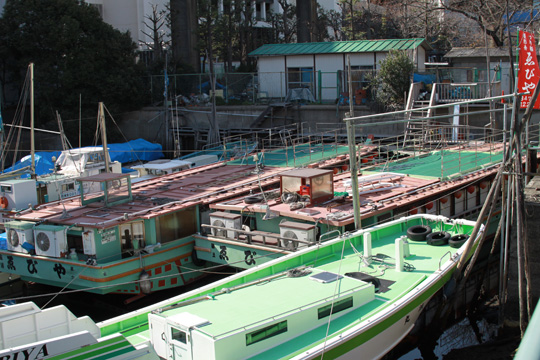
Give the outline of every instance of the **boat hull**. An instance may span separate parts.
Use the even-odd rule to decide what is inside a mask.
[[[169,243],[150,253],[101,264],[93,265],[83,261],[73,260],[66,258],[57,258],[33,255],[5,250],[0,250],[0,268],[13,274],[19,275],[23,281],[30,281],[63,288],[74,289],[83,289],[90,292],[99,294],[116,293],[136,295],[157,291],[188,284],[205,276],[202,272],[190,270],[202,268],[194,264],[192,256],[194,241],[189,237],[184,239]]]

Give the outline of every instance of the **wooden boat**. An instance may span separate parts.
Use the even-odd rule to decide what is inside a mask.
[[[466,236],[471,234],[475,223],[467,220],[450,220],[440,216],[424,214],[406,217],[352,233],[345,234],[335,239],[308,247],[190,292],[140,310],[98,324],[103,335],[118,331],[124,332],[129,340],[135,342],[150,341],[159,356],[163,358],[178,356],[188,359],[238,359],[259,358],[278,359],[285,358],[304,359],[320,357],[333,358],[341,356],[371,359],[381,357],[403,338],[412,328],[418,316],[431,297],[447,282],[458,262],[471,255],[464,253]]]
[[[285,171],[280,174],[280,188],[211,204],[214,213],[210,213],[208,222],[202,225],[204,232],[194,236],[198,259],[218,264],[225,264],[239,268],[246,269],[296,250],[327,240],[354,229],[354,208],[351,193],[351,176],[349,172],[335,174],[332,170],[304,168]],[[502,158],[502,146],[463,144],[456,147],[413,155],[392,162],[363,168],[363,175],[358,177],[361,226],[368,227],[405,216],[421,213],[440,215],[451,218],[468,218],[476,220],[480,210],[485,201]],[[489,223],[488,232],[492,233],[501,214],[497,212]],[[445,177],[440,175],[445,170]]]
[[[85,331],[91,331],[100,343],[104,343],[103,339],[119,339],[125,344],[122,348],[147,352],[149,348],[161,358],[203,359],[299,359],[349,357],[372,359],[381,357],[395,346],[413,327],[416,320],[432,296],[443,287],[454,271],[458,262],[466,260],[474,249],[484,229],[482,224],[473,239],[475,222],[464,220],[451,220],[441,216],[422,214],[405,217],[366,229],[345,234],[326,242],[313,245],[189,292],[124,315],[96,324],[86,324]],[[106,350],[96,349],[90,346],[78,348],[77,353],[104,354]],[[48,345],[48,339],[38,343],[25,345],[15,350]],[[83,331],[82,326],[72,326],[71,337],[78,331]],[[33,321],[25,331],[30,334],[38,321]],[[68,352],[57,357],[66,358],[73,353]]]
[[[23,280],[73,289],[82,289],[99,294],[118,293],[136,296],[190,283],[205,275],[199,271],[205,266],[193,253],[194,234],[200,231],[200,224],[206,221],[209,211],[208,204],[279,185],[279,173],[289,168],[275,156],[275,166],[266,166],[244,159],[210,164],[162,176],[132,185],[129,174],[101,174],[77,179],[80,188],[95,188],[101,191],[48,203],[16,213],[5,225],[8,238],[8,248],[0,251],[0,268],[8,272],[20,275]],[[317,159],[317,166],[337,166],[348,161],[342,154],[348,150],[346,146],[335,147],[327,144],[326,148],[303,159],[297,158],[298,164]]]

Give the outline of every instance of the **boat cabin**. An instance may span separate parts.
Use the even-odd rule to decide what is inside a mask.
[[[287,171],[281,174],[281,195],[282,199],[290,197],[297,197],[299,196],[307,202],[307,205],[311,205],[321,203],[329,200],[333,198],[333,170],[304,168]]]
[[[307,275],[291,276],[286,272],[265,281],[259,280],[190,300],[176,308],[159,310],[148,315],[151,341],[158,355],[163,358],[202,359],[243,359],[252,357],[271,348],[277,348],[306,333],[320,327],[326,327],[331,316],[333,322],[364,305],[375,300],[375,285],[350,277],[324,271],[317,270]],[[335,293],[336,281],[339,281],[340,293]],[[239,303],[246,305],[239,312]],[[293,292],[303,296],[292,296]],[[256,300],[250,303],[249,298]]]

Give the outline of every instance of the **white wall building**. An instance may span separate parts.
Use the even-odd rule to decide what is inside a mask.
[[[144,43],[152,43],[153,39],[143,33],[151,34],[151,29],[145,26],[145,23],[151,26],[151,21],[147,19],[152,16],[152,5],[157,5],[158,11],[166,10],[166,5],[170,2],[167,0],[113,0],[86,0],[84,1],[97,7],[102,17],[103,21],[109,24],[122,32],[129,31],[134,42],[139,45],[141,49],[145,49]],[[169,31],[163,27],[165,34]]]
[[[406,50],[419,72],[424,71],[427,57],[427,51],[432,48],[423,38],[410,39],[374,40],[346,41],[315,43],[279,44],[265,44],[248,55],[257,57],[259,92],[270,98],[277,98],[300,91],[295,89],[308,89],[316,100],[325,101],[333,101],[339,98],[341,92],[347,91],[346,81],[347,65],[347,56],[350,56],[351,68],[354,72],[352,78],[354,92],[367,86],[366,73],[380,68],[380,63],[387,55],[390,50]]]

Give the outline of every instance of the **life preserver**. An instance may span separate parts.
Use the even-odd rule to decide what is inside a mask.
[[[0,204],[1,208],[5,209],[7,208],[9,204],[8,200],[5,196],[1,196],[3,197],[0,197]]]

